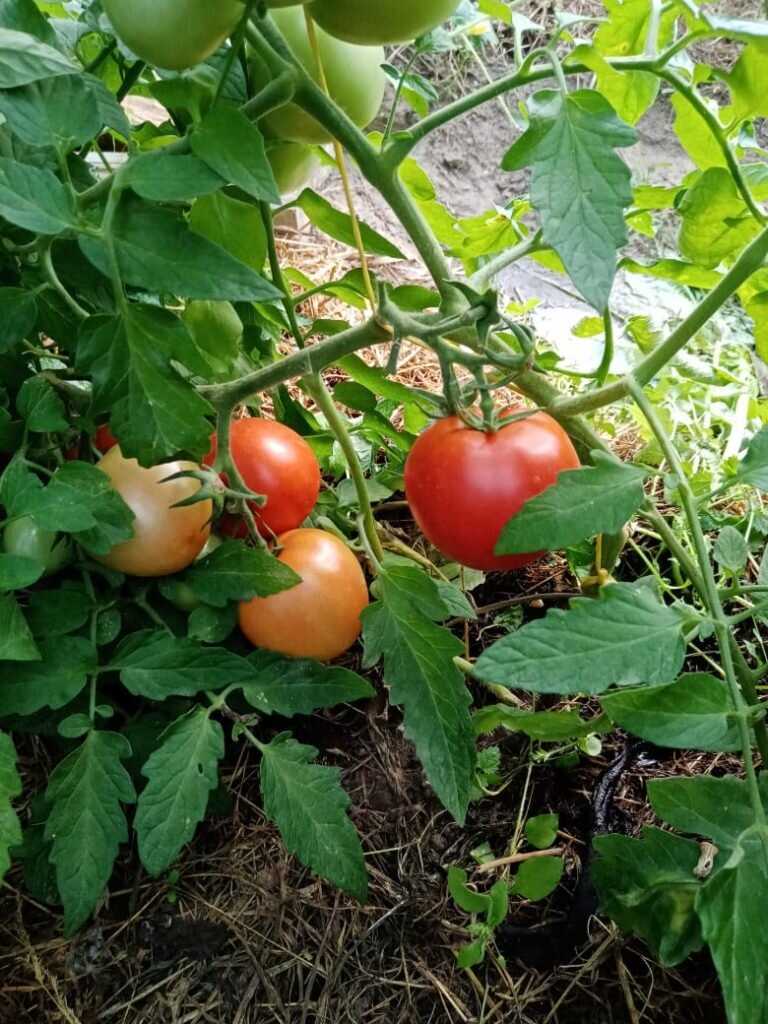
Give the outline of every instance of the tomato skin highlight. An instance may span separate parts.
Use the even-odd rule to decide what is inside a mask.
[[[171,508],[174,504],[197,493],[201,484],[193,478],[165,479],[177,472],[199,468],[194,462],[174,461],[147,468],[141,467],[136,459],[125,459],[119,446],[114,446],[96,466],[109,477],[114,487],[134,513],[133,538],[115,546],[110,552],[95,559],[110,568],[131,575],[145,577],[159,577],[180,571],[193,562],[208,540],[213,506],[209,499],[181,508]]]
[[[103,0],[103,7],[117,35],[138,57],[157,67],[172,70],[183,70],[199,64],[214,52],[234,29],[244,12],[243,4],[237,0],[144,0]]]
[[[419,437],[408,456],[405,467],[406,496],[415,519],[426,538],[445,555],[469,567],[485,570],[509,570],[519,568],[538,559],[542,552],[498,556],[494,549],[504,525],[520,510],[524,503],[554,483],[559,472],[580,466],[579,459],[567,434],[557,422],[545,413],[540,412],[503,426],[495,434],[470,429],[457,417],[449,417],[436,422]]]
[[[296,432],[280,422],[253,417],[232,421],[230,436],[230,450],[235,464],[248,488],[255,493],[263,495],[268,499],[263,507],[251,502],[251,508],[260,531],[266,539],[299,527],[313,509],[318,497],[321,481],[320,468],[311,446]],[[245,525],[239,517],[223,516],[219,523],[219,530],[227,536],[247,536]],[[204,459],[205,465],[212,465],[216,457],[217,445],[214,435],[211,452]]]
[[[333,535],[317,529],[292,530],[278,538],[282,549],[278,558],[302,576],[302,582],[290,589],[265,598],[255,598],[239,605],[239,622],[242,632],[253,645],[294,657],[305,657],[327,662],[341,655],[353,645],[361,630],[360,615],[369,602],[366,580],[357,558],[345,544]]]
[[[342,40],[363,45],[377,45],[411,41],[445,21],[454,14],[459,4],[459,0],[316,0],[310,9],[317,23],[330,34]]]

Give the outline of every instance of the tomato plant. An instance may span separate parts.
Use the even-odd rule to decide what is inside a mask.
[[[765,23],[686,0],[607,2],[605,16],[543,11],[541,26],[496,0],[275,3],[2,0],[0,25],[0,875],[34,891],[8,918],[39,929],[23,949],[49,950],[52,914],[70,935],[96,915],[115,937],[125,932],[123,901],[103,899],[110,880],[185,871],[186,852],[218,786],[248,744],[252,802],[311,871],[364,901],[370,867],[339,772],[286,730],[311,737],[326,709],[376,697],[423,767],[429,820],[476,828],[497,793],[517,803],[516,824],[470,883],[456,864],[448,880],[469,935],[459,963],[476,967],[517,906],[544,899],[581,858],[605,914],[671,967],[707,945],[731,1024],[757,1024],[767,1017],[765,726],[768,412],[759,379],[768,348],[768,174],[764,149]],[[580,793],[601,749],[622,751],[626,736],[678,752],[635,792],[639,834],[582,835],[579,857],[553,812],[524,821],[531,798],[543,792],[539,764],[585,761]],[[450,126],[451,167],[468,157],[486,166],[499,142],[498,192],[509,200],[483,210],[473,181],[471,217],[418,160]],[[690,162],[664,171],[639,163],[637,122],[656,107],[653,120]],[[334,248],[326,274],[281,232],[292,207]],[[487,105],[502,118],[499,137],[464,154],[462,121]],[[343,201],[301,186],[321,143],[334,143],[326,161]],[[206,540],[221,511],[239,516],[236,536],[211,546]],[[20,997],[41,991],[39,978],[11,987]],[[498,414],[511,392],[519,405],[507,423]],[[461,998],[489,990],[476,972]],[[380,48],[425,31],[415,48]],[[516,575],[540,551],[550,562]],[[361,180],[370,217],[355,207]]]
[[[180,461],[170,462],[151,467],[142,467],[137,460],[126,458],[118,445],[110,449],[98,463],[98,469],[108,477],[113,487],[134,514],[132,538],[113,547],[98,559],[108,567],[130,575],[146,577],[164,576],[184,569],[196,558],[208,540],[213,507],[211,501],[203,501],[184,507],[173,507],[196,495],[200,484],[191,478],[169,479],[176,474],[196,469],[195,463]]]
[[[312,448],[299,434],[279,422],[253,417],[233,421],[231,426],[230,445],[233,462],[247,487],[267,500],[263,506],[252,503],[251,507],[260,531],[266,536],[274,536],[296,528],[307,518],[316,503],[320,487],[320,469]],[[216,458],[218,448],[217,439],[213,436],[211,452],[206,456],[205,462],[212,466]],[[245,534],[245,529],[233,526],[230,519],[231,532]]]
[[[382,105],[386,79],[380,66],[384,61],[384,52],[381,48],[356,46],[340,40],[317,28],[320,54],[330,96],[355,124],[364,129],[375,117]],[[267,115],[262,122],[266,132],[278,138],[301,143],[326,143],[333,137],[317,120],[294,103],[290,103]],[[272,11],[272,17],[295,58],[316,81],[319,75],[307,32],[303,6]],[[251,73],[256,87],[265,87],[273,76],[266,62],[258,53],[252,51],[250,63]]]
[[[241,604],[239,611],[240,629],[255,646],[293,657],[306,657],[326,661],[338,657],[353,645],[361,630],[360,614],[368,604],[368,590],[364,575],[354,554],[335,536],[316,529],[297,529],[284,534],[278,539],[280,561],[300,575],[301,582],[292,588],[270,597],[258,597]]]
[[[349,42],[365,45],[379,45],[412,40],[447,20],[456,10],[459,0],[382,0],[378,3],[368,3],[363,0],[314,0],[312,15],[325,30],[332,35]]]
[[[416,520],[427,538],[446,555],[467,566],[480,569],[513,570],[534,561],[541,553],[524,553],[502,556],[493,553],[502,528],[533,497],[553,484],[561,471],[578,467],[579,461],[571,441],[561,426],[545,413],[536,413],[515,420],[491,432],[471,429],[459,417],[448,417],[436,423],[421,435],[410,452],[405,467],[406,496]]]
[[[162,68],[177,70],[189,68],[203,61],[220,46],[243,16],[244,8],[241,0],[221,0],[213,6],[204,0],[110,0],[103,0],[103,7],[121,41],[143,60]]]

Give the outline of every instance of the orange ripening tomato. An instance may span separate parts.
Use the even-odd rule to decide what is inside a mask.
[[[448,417],[433,424],[416,441],[406,461],[405,470],[406,496],[415,519],[426,538],[445,555],[464,565],[483,570],[506,570],[519,568],[539,558],[542,552],[500,556],[493,552],[503,527],[522,507],[524,503],[554,483],[560,471],[579,467],[579,459],[568,436],[561,426],[547,414],[539,412],[502,426],[494,433],[473,430],[456,417]]]
[[[299,527],[312,510],[317,500],[321,483],[320,468],[312,448],[299,434],[279,422],[253,417],[233,421],[231,426],[230,449],[235,464],[249,490],[266,497],[267,501],[262,507],[252,503],[251,507],[261,534],[268,538]],[[223,517],[222,531],[231,536],[246,536],[247,530],[243,522],[232,517]],[[206,465],[212,465],[216,457],[217,443],[214,435],[211,450],[204,460]]]
[[[278,558],[302,577],[302,582],[290,589],[265,598],[256,598],[240,604],[239,621],[241,630],[253,645],[294,657],[304,657],[327,661],[339,656],[352,646],[361,631],[360,615],[369,602],[366,580],[357,558],[340,540],[331,534],[315,529],[296,529],[278,538],[282,549]]]
[[[109,477],[113,486],[134,513],[133,529],[135,535],[129,540],[117,545],[97,560],[108,567],[130,575],[145,577],[163,576],[180,571],[192,563],[208,540],[213,507],[210,499],[180,508],[170,507],[195,494],[201,485],[193,478],[166,479],[175,473],[198,468],[194,462],[174,461],[147,468],[141,467],[137,460],[125,458],[117,444],[98,462],[97,467]]]

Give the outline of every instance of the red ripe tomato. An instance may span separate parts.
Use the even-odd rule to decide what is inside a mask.
[[[325,661],[338,657],[352,646],[361,631],[360,615],[368,603],[368,592],[364,574],[354,554],[336,536],[317,529],[297,529],[283,535],[278,539],[282,549],[278,557],[302,577],[302,582],[290,589],[265,598],[257,598],[240,604],[239,619],[242,632],[254,645],[294,657],[305,657]]]
[[[518,568],[538,559],[542,552],[498,556],[493,552],[503,527],[527,501],[554,483],[559,472],[580,466],[579,459],[567,434],[559,424],[547,414],[540,412],[502,426],[495,434],[470,429],[457,416],[440,420],[425,431],[414,444],[405,465],[406,495],[415,519],[427,539],[447,556],[469,567],[486,570],[506,570]]]
[[[254,417],[233,421],[231,429],[231,451],[234,462],[248,488],[255,493],[264,495],[267,499],[266,505],[260,507],[254,503],[251,507],[260,531],[267,538],[299,527],[316,503],[320,487],[320,468],[312,448],[298,433],[278,422]],[[233,517],[222,517],[221,530],[230,536],[244,536],[246,532],[244,524]],[[214,435],[211,451],[204,460],[206,465],[212,465],[216,457],[217,445]]]
[[[97,429],[93,438],[93,443],[97,450],[105,454],[113,447],[119,443],[113,434],[108,424],[101,424]]]

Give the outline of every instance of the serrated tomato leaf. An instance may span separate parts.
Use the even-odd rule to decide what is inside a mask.
[[[287,734],[281,734],[262,747],[261,778],[264,812],[278,827],[287,848],[316,873],[363,901],[367,896],[368,880],[359,837],[347,813],[350,801],[340,782],[340,769],[314,763],[318,753],[315,748],[300,744]]]
[[[531,201],[541,217],[543,240],[557,252],[576,286],[587,301],[600,311],[606,309],[616,270],[616,251],[625,244],[627,237],[623,212],[632,202],[631,176],[628,166],[615,152],[615,148],[630,146],[636,141],[636,131],[619,119],[608,101],[597,91],[582,89],[564,95],[555,89],[537,92],[528,102],[530,122],[528,129],[505,155],[502,165],[508,172],[532,165]]]
[[[202,601],[215,607],[224,607],[228,602],[248,600],[254,597],[267,597],[297,585],[301,579],[298,574],[266,550],[248,547],[237,541],[226,541],[188,571],[184,579]]]
[[[151,755],[141,771],[148,781],[139,797],[135,823],[141,861],[150,874],[157,876],[174,861],[185,844],[191,840],[198,824],[204,816],[210,793],[218,786],[218,764],[225,752],[224,735],[219,723],[211,719],[206,709],[199,707],[178,720],[164,733],[160,745]]]
[[[251,706],[266,714],[275,713],[289,717],[298,714],[309,714],[316,710],[373,696],[375,692],[369,682],[356,673],[338,666],[328,666],[310,659],[294,659],[264,650],[256,650],[247,659],[253,670],[253,679],[241,687],[243,695]]]
[[[19,845],[23,839],[18,817],[11,802],[22,793],[22,786],[16,764],[16,751],[10,735],[0,731],[0,882],[10,866],[10,849]]]
[[[590,870],[599,895],[601,907],[625,932],[640,935],[665,965],[674,967],[703,945],[701,927],[694,906],[701,883],[694,873],[700,854],[699,844],[653,827],[645,827],[639,839],[617,834],[598,836],[593,841],[596,855]]]
[[[614,685],[666,682],[678,675],[684,659],[683,618],[677,611],[662,604],[649,589],[618,583],[602,588],[598,599],[576,598],[568,610],[553,609],[542,619],[531,622],[487,648],[475,664],[474,674],[484,682],[499,683],[535,692],[568,694],[601,693]]]
[[[129,774],[120,762],[130,756],[130,745],[124,737],[116,733],[94,730],[89,733],[84,742],[63,760],[51,775],[45,796],[51,808],[44,834],[51,844],[50,860],[56,867],[57,886],[64,906],[65,932],[71,935],[91,915],[110,877],[120,844],[128,840],[127,823],[121,804],[134,803],[136,796]]]
[[[464,821],[473,783],[476,753],[469,707],[472,699],[454,659],[463,652],[463,645],[450,631],[435,624],[434,619],[446,618],[446,610],[435,584],[421,569],[388,559],[377,580],[379,600],[362,613],[365,647],[364,665],[370,666],[383,659],[384,679],[389,688],[392,703],[403,706],[405,733],[415,746],[430,782],[441,801],[459,822]]]
[[[644,500],[643,482],[647,474],[645,470],[624,464],[617,459],[598,450],[591,453],[595,465],[561,472],[554,484],[525,503],[518,513],[504,527],[495,548],[496,555],[545,550],[554,550],[576,545],[582,540],[600,533],[611,534],[616,532],[628,521]]]
[[[119,671],[123,685],[132,693],[156,700],[163,700],[170,696],[192,696],[202,691],[221,689],[227,685],[250,682],[254,673],[247,660],[226,649],[204,645],[195,640],[173,636],[164,632],[146,630],[125,637],[108,667],[113,671]]]

